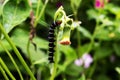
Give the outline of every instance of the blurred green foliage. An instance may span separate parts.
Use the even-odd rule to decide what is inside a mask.
[[[49,0],[41,18],[40,18],[36,27],[36,35],[34,39],[32,40],[36,43],[37,47],[37,51],[34,50],[34,47],[31,43],[29,49],[30,50],[30,54],[28,54],[27,49],[27,45],[29,37],[30,27],[30,13],[32,9],[34,12],[34,16],[36,13],[38,0],[1,0],[0,3],[0,22],[3,26],[6,32],[10,37],[15,45],[16,45],[19,51],[29,67],[30,67],[37,80],[49,80],[51,73],[50,75],[51,68],[51,64],[49,64],[47,59],[48,55],[48,38],[47,40],[49,26],[53,21],[55,12],[58,8],[57,6],[61,5],[63,6],[65,10],[67,15],[69,15],[73,14],[72,18],[77,21],[81,21],[83,23],[73,31],[72,30],[71,37],[71,45],[69,46],[59,45],[58,63],[58,67],[56,75],[55,80],[89,80],[87,79],[94,80],[120,80],[120,74],[118,74],[120,71],[118,67],[116,72],[115,68],[120,66],[120,7],[119,5],[120,1],[118,0],[109,0],[109,2],[104,4],[104,8],[98,9],[95,8],[95,0]],[[0,30],[0,35],[1,39],[0,40],[4,45],[10,52],[21,71],[25,80],[29,80],[29,77],[23,66],[18,59],[13,51],[13,50],[7,41],[4,37]],[[18,74],[10,59],[0,44],[0,58],[2,58],[5,63],[16,79],[17,80],[19,79]],[[90,67],[86,69],[82,66],[78,66],[73,62],[77,59],[81,57],[84,53],[89,53],[93,58],[93,62],[90,66]],[[39,9],[40,13],[45,4],[45,0],[40,0],[40,4]],[[0,74],[0,80],[4,79],[1,72]],[[32,6],[30,6],[30,1],[32,4]],[[0,65],[1,67],[1,62]]]

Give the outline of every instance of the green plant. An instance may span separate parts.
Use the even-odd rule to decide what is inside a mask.
[[[119,16],[120,11],[119,0],[0,0],[0,79],[5,79],[7,80],[11,79],[30,80],[60,80],[58,79],[65,80],[86,80],[90,79],[95,80],[120,80],[119,72],[120,62],[119,56],[120,58],[120,14]],[[49,48],[48,43],[49,45],[48,37],[49,31],[49,25],[53,22],[57,21],[61,21],[62,22],[55,30],[56,40],[55,45],[56,45],[55,49],[54,58],[55,64],[50,64],[48,60],[48,53]]]

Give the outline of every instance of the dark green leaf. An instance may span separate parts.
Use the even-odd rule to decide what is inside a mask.
[[[96,49],[94,57],[95,60],[98,60],[106,57],[110,55],[111,55],[111,54],[113,51],[113,49],[109,46],[105,44],[104,45],[100,47],[97,49]]]
[[[69,0],[71,1],[71,5],[73,9],[77,10],[79,7],[82,0]]]
[[[101,74],[102,75],[96,76],[95,80],[112,80],[110,78],[105,75]]]
[[[113,44],[113,47],[118,57],[119,55],[120,57],[120,43],[117,43],[117,42]]]
[[[79,66],[75,66],[74,64],[70,64],[69,67],[66,68],[65,73],[70,76],[78,77],[83,70],[83,68]]]

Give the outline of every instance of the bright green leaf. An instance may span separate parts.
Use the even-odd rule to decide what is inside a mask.
[[[80,79],[77,80],[86,80],[85,77],[85,75],[83,73]]]
[[[8,33],[16,26],[22,22],[26,20],[26,18],[29,16],[30,12],[30,8],[28,4],[27,6],[27,3],[23,2],[25,1],[22,1],[18,4],[15,3],[11,1],[10,1],[4,6],[3,15],[3,25],[7,33]]]
[[[6,40],[1,40],[2,44],[4,44],[4,45],[8,50],[12,50],[11,46],[9,44]],[[1,46],[0,44],[0,52],[3,52],[4,50]]]
[[[120,74],[120,67],[117,67],[115,68],[118,73]]]
[[[60,47],[60,51],[64,53],[65,57],[65,60],[63,64],[61,64],[63,65],[58,67],[62,69],[60,70],[63,70],[64,71],[70,63],[76,59],[77,57],[76,52],[73,50],[75,49],[73,49],[69,46],[65,46],[61,45]]]
[[[12,35],[13,35],[12,38],[13,42],[17,45],[16,46],[20,48],[25,55],[29,57],[29,56],[27,52],[27,45],[29,37],[29,32],[28,32],[23,29],[17,28],[19,29],[15,29],[15,30]],[[37,47],[37,51],[36,52],[34,47],[30,42],[30,49],[29,47],[31,58],[32,61],[36,61],[41,59],[47,56],[45,54],[41,49],[47,49],[48,47],[48,42],[40,38],[36,37],[32,40],[36,43]]]
[[[90,39],[91,39],[92,36],[91,36],[90,32],[83,27],[79,26],[81,27],[78,27],[78,30],[86,37]]]
[[[98,14],[96,10],[95,9],[91,9],[87,11],[87,12],[89,19],[97,19],[98,18]]]
[[[69,46],[62,46],[61,44],[60,49],[65,55],[67,60],[68,59],[71,60],[69,59],[73,60],[77,58],[75,50],[71,47]]]
[[[3,12],[4,5],[10,0],[0,0],[0,17]]]

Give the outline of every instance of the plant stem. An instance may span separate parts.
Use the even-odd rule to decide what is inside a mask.
[[[40,18],[41,18],[44,12],[46,7],[49,0],[46,0],[44,5],[40,13],[39,12],[40,0],[38,0],[38,2],[36,14],[36,18],[34,23],[34,27],[36,27]],[[38,16],[38,14],[39,14],[39,15]]]
[[[77,48],[78,58],[80,56],[79,47],[80,49],[81,43],[80,34],[78,28],[77,29],[77,40],[78,44]]]
[[[94,30],[93,35],[91,39],[91,42],[87,51],[89,53],[92,48],[93,48],[94,40],[96,33],[97,30],[99,26],[99,20],[97,18],[96,23],[96,25]],[[94,63],[91,69],[90,68],[90,73],[88,75],[90,78],[92,76],[95,70],[97,63],[97,61],[94,61]],[[100,15],[100,12],[99,13]]]
[[[33,74],[27,65],[20,53],[13,42],[12,41],[8,35],[5,31],[2,25],[1,24],[0,22],[0,29],[3,34],[4,35],[6,39],[9,43],[13,49],[18,58],[25,68],[27,72],[33,80],[36,80]]]
[[[78,57],[80,56],[79,47],[81,46],[81,42],[80,35],[78,28],[76,29],[77,31],[77,44],[78,42],[76,53],[77,51]],[[74,15],[75,21],[78,21],[77,14],[78,16],[78,7],[76,10],[73,5],[74,5],[71,1],[71,5],[72,9]],[[79,27],[79,26],[78,25],[78,27]]]
[[[7,67],[1,57],[0,58],[0,62],[2,66],[8,74],[12,80],[17,80],[15,78]]]
[[[0,70],[3,75],[5,79],[5,80],[9,80],[9,79],[6,74],[4,70],[1,66],[0,64]]]
[[[28,40],[27,46],[27,50],[28,56],[30,60],[31,65],[32,63],[30,52],[29,48],[30,46],[30,40]]]
[[[91,41],[87,51],[89,53],[92,48],[93,48],[94,40],[96,33],[96,29],[97,31],[99,21],[97,20],[96,19],[96,24],[93,34],[91,38]]]
[[[48,3],[48,0],[45,1],[45,4],[42,9],[41,12],[39,10],[40,10],[40,0],[38,0],[38,3],[37,3],[37,10],[36,10],[36,14],[35,17],[36,18],[34,22],[34,26],[33,27],[36,27],[37,26],[39,20],[42,17],[42,15],[46,7],[47,3]],[[31,54],[30,53],[29,47],[30,47],[30,40],[29,39],[27,44],[27,52],[30,60],[32,72],[34,72],[34,64],[32,63],[32,60],[31,60]],[[40,12],[40,13],[39,12]]]
[[[16,69],[17,70],[21,80],[23,80],[23,78],[21,73],[15,61],[10,53],[7,49],[6,46],[5,48],[1,41],[0,39],[0,44],[6,52],[9,57],[14,65]]]
[[[36,27],[38,23],[38,20],[41,18],[44,11],[48,2],[48,0],[45,1],[45,4],[42,9],[40,13],[39,12],[40,4],[40,0],[38,0],[37,8],[36,13],[36,18],[34,24],[33,28],[34,27]],[[32,64],[31,57],[29,49],[30,44],[30,40],[28,40],[27,47],[27,52],[29,56],[31,64]],[[40,15],[39,16],[39,14],[40,14]]]
[[[32,59],[30,52],[29,48],[30,50],[29,46],[30,48],[30,40],[28,40],[27,47],[27,51],[30,62],[31,66],[30,67],[34,75],[34,71],[35,67],[34,69],[34,64],[33,64],[31,59]]]
[[[50,78],[50,80],[54,80],[54,79],[56,75],[58,62],[58,52],[59,54],[58,47],[58,35],[60,34],[56,34],[56,40],[55,44],[56,44],[55,48],[56,52],[54,55],[54,61],[55,61],[53,65],[53,69],[52,74]],[[56,30],[56,32],[57,32],[57,31]]]
[[[42,1],[38,0],[37,2],[37,6],[36,15],[35,14],[36,18],[37,19],[39,15],[40,6],[40,2]],[[35,22],[36,22],[36,21],[35,20]],[[34,24],[34,26],[35,26],[35,25]]]
[[[88,76],[90,79],[93,74],[95,70],[97,63],[97,61],[94,61],[94,63],[92,67],[91,66]]]

